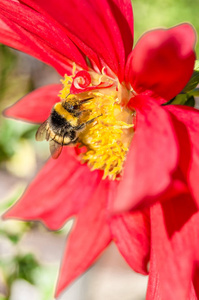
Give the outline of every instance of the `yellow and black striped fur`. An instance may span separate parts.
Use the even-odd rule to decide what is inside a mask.
[[[96,118],[91,119],[85,122],[80,122],[80,116],[86,111],[82,109],[82,105],[86,102],[91,100],[93,98],[89,98],[81,100],[77,100],[75,97],[71,99],[66,99],[65,101],[56,103],[53,108],[49,117],[38,129],[36,135],[36,140],[39,141],[47,140],[49,143],[50,151],[53,158],[58,158],[62,150],[63,145],[75,144],[78,140],[79,133],[87,126],[85,125],[92,123]]]

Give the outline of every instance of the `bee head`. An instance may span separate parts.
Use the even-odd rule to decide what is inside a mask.
[[[82,104],[83,104],[91,100],[92,99],[94,98],[86,98],[88,99],[79,100],[73,99],[62,102],[62,105],[64,108],[65,109],[69,112],[72,113],[78,110],[80,110]]]
[[[62,103],[62,105],[64,108],[65,109],[69,112],[71,113],[75,111],[80,109],[81,104],[80,101],[76,100],[78,101],[66,101]]]

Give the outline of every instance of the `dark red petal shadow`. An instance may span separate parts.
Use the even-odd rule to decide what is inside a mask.
[[[135,132],[124,167],[124,174],[122,180],[118,186],[118,192],[114,204],[114,209],[118,212],[131,209],[136,207],[139,205],[149,205],[158,199],[161,195],[170,185],[172,181],[172,174],[176,169],[178,161],[178,145],[176,140],[175,133],[169,114],[152,99],[147,96],[140,95],[132,99],[129,105],[136,110],[137,115]]]
[[[199,261],[198,259],[194,262],[194,266],[193,279],[193,284],[195,292],[195,294],[197,295],[197,299],[196,297],[193,299],[195,300],[195,299],[198,300],[199,296]]]
[[[199,207],[199,186],[198,182],[199,174],[199,135],[198,131],[199,127],[199,112],[197,109],[191,108],[184,106],[170,105],[165,107],[171,114],[172,120],[178,137],[181,151],[180,152],[180,167],[188,183],[190,190]]]
[[[141,93],[146,90],[150,90],[167,100],[171,99],[179,93],[185,86],[189,80],[193,72],[195,57],[194,49],[196,38],[196,34],[193,28],[188,24],[182,24],[167,30],[159,29],[149,32],[143,35],[136,45],[128,60],[126,72],[126,80],[129,81],[136,92]]]
[[[26,220],[38,220],[44,223],[49,229],[56,230],[63,226],[67,219],[77,214],[84,206],[91,196],[99,182],[101,177],[97,171],[91,173],[86,165],[81,165],[74,154],[74,149],[70,147],[64,147],[64,148],[58,160],[50,159],[29,186],[20,200],[9,210],[4,214],[4,218],[12,218]]]
[[[147,265],[149,260],[150,246],[150,230],[149,219],[147,213],[141,212],[134,212],[130,213],[125,213],[121,215],[112,218],[110,226],[113,238],[118,248],[122,255],[133,270],[144,275],[148,274]]]
[[[54,0],[50,0],[47,2],[44,0],[23,0],[22,2],[33,7],[44,14],[48,14],[62,25],[66,30],[68,35],[88,57],[95,61],[96,61],[96,54],[104,61],[119,78],[121,80],[123,80],[125,63],[128,55],[132,49],[133,43],[133,18],[131,2],[130,0],[106,0],[84,1],[76,0],[68,1],[66,6],[65,0],[56,1]]]
[[[96,259],[99,255],[107,246],[111,240],[111,236],[109,227],[107,222],[106,209],[106,204],[109,186],[108,181],[101,181],[93,194],[93,196],[89,199],[88,203],[84,208],[79,214],[76,221],[73,229],[68,239],[66,249],[64,255],[59,277],[56,295],[57,296],[61,293],[63,289],[67,286],[75,279],[83,273]]]
[[[5,110],[3,114],[7,117],[10,117],[22,120],[27,121],[38,123],[41,123],[45,121],[49,116],[54,104],[60,101],[60,98],[57,96],[59,92],[62,88],[62,84],[54,84],[52,85],[48,85],[37,89],[23,97],[23,98],[10,107]]]
[[[149,286],[147,294],[147,299],[158,299],[165,300],[169,299],[173,300],[178,299],[189,299],[190,294],[194,261],[198,251],[197,251],[199,220],[194,203],[188,194],[184,194],[165,202],[162,205],[158,204],[151,208],[151,237],[152,253],[150,265],[150,276],[152,276],[151,283],[149,279]],[[165,222],[165,216],[169,222]],[[169,234],[173,231],[172,235]]]

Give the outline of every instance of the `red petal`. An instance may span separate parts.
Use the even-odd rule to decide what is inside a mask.
[[[106,213],[105,209],[108,191],[108,183],[105,181],[101,181],[96,191],[94,192],[93,197],[89,199],[88,205],[82,210],[78,216],[77,220],[68,240],[66,250],[64,256],[59,278],[56,294],[57,297],[62,291],[68,285],[75,279],[80,275],[95,261],[98,256],[107,246],[111,240],[110,230],[106,218]]]
[[[172,118],[179,141],[180,149],[181,149],[180,156],[180,166],[188,183],[190,189],[193,195],[196,200],[199,206],[199,187],[198,183],[199,173],[199,138],[198,134],[199,122],[199,111],[196,109],[183,106],[176,106],[170,105],[172,106],[165,106],[165,109],[169,110],[172,114]]]
[[[194,49],[196,37],[195,31],[193,29],[189,24],[182,24],[167,30],[159,29],[146,33],[138,42],[128,60],[126,76],[128,82],[129,81],[136,92],[140,93],[146,90],[151,90],[156,94],[168,100],[172,99],[175,96],[183,89],[189,80],[193,72],[195,57]]]
[[[153,258],[150,264],[150,268],[152,271],[150,274],[148,283],[148,287],[147,291],[146,300],[158,300],[162,299],[160,290],[160,286],[159,277],[157,273],[156,274],[157,268],[156,263],[154,258]],[[198,300],[194,289],[191,285],[190,292],[188,292],[188,298],[184,300]],[[174,289],[176,288],[174,287],[173,287]]]
[[[55,1],[57,0],[50,0],[47,2],[44,0],[23,0],[22,2],[34,7],[39,10],[43,9],[43,14],[47,13],[65,27],[69,36],[89,58],[95,61],[96,59],[96,53],[111,68],[114,73],[118,75],[121,80],[124,75],[124,68],[127,57],[132,48],[133,42],[133,19],[131,1],[129,0],[106,0],[84,1],[76,0],[68,1],[66,6],[65,0]]]
[[[158,300],[162,299],[160,285],[161,287],[159,275],[157,272],[157,266],[154,255],[151,255],[150,270],[151,270],[149,278],[147,291],[146,300]],[[191,284],[190,290],[191,291],[187,293],[189,297],[184,300],[198,300],[198,298],[192,285]],[[171,288],[175,289],[175,286]],[[167,288],[170,289],[170,287]]]
[[[177,166],[178,158],[178,150],[174,130],[168,113],[161,107],[152,99],[146,96],[137,96],[131,100],[130,106],[135,108],[137,115],[135,132],[124,167],[124,173],[123,178],[118,187],[118,193],[114,205],[115,211],[128,210],[138,205],[143,204],[148,205],[155,201],[170,185],[172,181],[172,174]]]
[[[20,40],[22,44],[19,49],[24,51],[28,48],[28,53],[37,57],[39,56],[45,62],[52,61],[52,58],[46,59],[48,56],[52,56],[56,60],[58,61],[60,65],[70,65],[70,70],[72,65],[71,61],[75,61],[79,65],[86,69],[87,66],[85,60],[79,50],[74,44],[67,36],[65,32],[56,21],[42,15],[36,11],[22,4],[12,1],[6,0],[0,3],[0,15],[3,20],[7,20],[7,25],[11,28],[6,31],[14,31],[14,36],[18,36],[18,40]],[[10,36],[10,40],[5,38],[5,34],[3,30],[0,35],[0,38],[5,43],[14,47],[18,46],[14,43],[12,36]],[[45,51],[46,55],[42,55],[42,50]],[[31,41],[35,39],[36,45]],[[23,45],[25,46],[23,50]],[[25,40],[22,39],[25,37]],[[3,38],[1,38],[2,34]]]
[[[147,295],[147,299],[158,299],[165,300],[169,299],[173,300],[180,299],[189,299],[192,278],[193,262],[197,253],[198,233],[198,213],[194,214],[196,210],[195,206],[189,195],[182,195],[177,198],[164,202],[163,207],[158,204],[151,208],[152,253],[150,267],[150,276],[157,282],[150,282],[149,289]]]
[[[108,88],[112,86],[112,83],[111,85],[106,83],[107,82],[102,82],[97,85],[93,86],[94,85],[90,86],[91,82],[91,75],[86,71],[82,70],[78,72],[77,72],[73,79],[73,81],[70,88],[70,93],[75,94],[82,93],[88,91],[100,89]]]
[[[190,291],[188,300],[198,300],[199,294],[196,295],[196,294],[195,290],[193,286],[191,286],[191,291]],[[198,289],[198,286],[197,287]]]
[[[147,269],[147,264],[149,260],[149,242],[150,244],[149,237],[150,233],[149,232],[149,222],[148,217],[146,213],[138,212],[133,213],[125,213],[119,216],[115,216],[111,221],[111,228],[113,239],[122,255],[126,260],[129,265],[137,272],[145,275],[148,274]]]
[[[159,274],[157,271],[157,266],[156,257],[153,251],[153,248],[151,247],[152,248],[150,258],[150,270],[148,284],[146,298],[146,300],[159,300],[161,299],[160,286],[160,281]]]
[[[46,63],[52,66],[62,75],[66,73],[71,74],[72,70],[72,62],[66,58],[60,57],[60,55],[48,46],[41,42],[41,40],[35,36],[31,35],[25,30],[16,24],[9,20],[1,16],[0,25],[1,29],[0,34],[0,42],[6,45],[26,53],[33,56]]]
[[[6,117],[10,117],[20,119],[25,121],[29,121],[37,123],[41,123],[45,121],[49,116],[52,109],[55,103],[60,101],[60,97],[59,99],[57,95],[62,88],[62,84],[55,84],[51,85],[48,85],[37,89],[25,96],[20,100],[10,107],[4,111]]]
[[[193,280],[194,290],[195,288],[195,295],[196,293],[194,300],[196,299],[197,300],[199,299],[199,261],[197,260],[194,264]],[[197,298],[196,296],[197,294]]]
[[[34,180],[30,185],[22,197],[4,216],[4,218],[13,218],[27,220],[40,220],[48,227],[53,230],[59,229],[66,221],[70,217],[78,213],[82,209],[97,185],[101,177],[99,176],[98,172],[92,172],[92,177],[90,171],[86,165],[81,165],[80,163],[74,155],[74,150],[69,147],[64,147],[61,156],[56,160],[50,159]]]

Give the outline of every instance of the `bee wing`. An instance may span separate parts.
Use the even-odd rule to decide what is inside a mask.
[[[50,152],[53,159],[57,159],[61,153],[62,151],[63,146],[59,144],[55,141],[54,140],[50,140],[49,143]]]
[[[41,124],[36,133],[35,137],[37,141],[39,141],[48,140],[49,136],[47,130],[48,119],[43,123]]]

